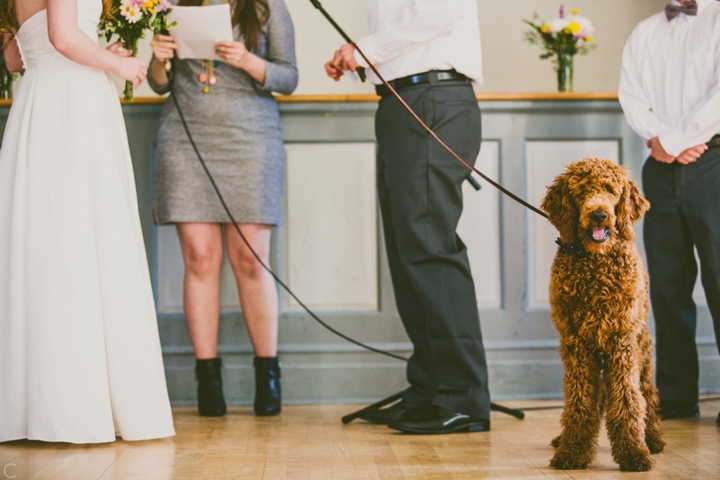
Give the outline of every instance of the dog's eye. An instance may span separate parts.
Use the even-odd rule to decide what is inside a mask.
[[[615,195],[615,193],[612,187],[608,185],[605,186],[607,187],[605,187],[608,193],[612,194],[610,195]]]

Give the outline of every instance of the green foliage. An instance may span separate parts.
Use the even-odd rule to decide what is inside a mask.
[[[112,0],[111,17],[101,19],[99,30],[100,34],[104,36],[109,43],[115,35],[116,37],[125,44],[125,48],[132,50],[134,57],[137,53],[137,44],[139,40],[145,38],[145,32],[149,30],[156,34],[162,31],[169,31],[172,27],[176,26],[176,22],[169,23],[166,15],[170,10],[153,14],[144,13],[138,21],[134,23],[130,23],[120,12],[123,3],[122,0]]]

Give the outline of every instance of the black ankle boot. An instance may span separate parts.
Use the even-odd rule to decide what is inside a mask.
[[[254,359],[256,389],[254,407],[255,414],[259,416],[270,416],[279,414],[281,410],[281,406],[280,365],[277,357],[268,358],[256,357]]]
[[[198,411],[201,416],[217,417],[226,415],[226,403],[223,395],[221,369],[222,365],[222,360],[218,358],[203,360],[196,360],[196,365],[195,370],[198,383],[197,393],[198,397]]]

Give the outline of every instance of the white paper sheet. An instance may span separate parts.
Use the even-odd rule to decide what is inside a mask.
[[[177,53],[179,59],[198,59],[221,60],[215,52],[215,45],[221,41],[234,41],[230,7],[228,3],[210,6],[198,7],[185,7],[173,6],[171,11],[168,15],[169,21],[177,21],[177,26],[170,30],[170,34],[179,46]]]

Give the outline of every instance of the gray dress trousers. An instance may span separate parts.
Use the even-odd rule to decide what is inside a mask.
[[[431,404],[478,418],[489,419],[490,409],[487,368],[474,285],[466,248],[456,231],[463,206],[461,185],[471,172],[429,135],[392,95],[381,98],[376,116],[376,135],[378,143],[377,180],[386,246],[398,311],[415,349],[407,365],[407,378],[411,387],[404,392],[404,400],[412,404]],[[457,81],[408,87],[399,91],[401,96],[444,141],[469,163],[474,164],[481,146],[481,115],[472,87]]]

